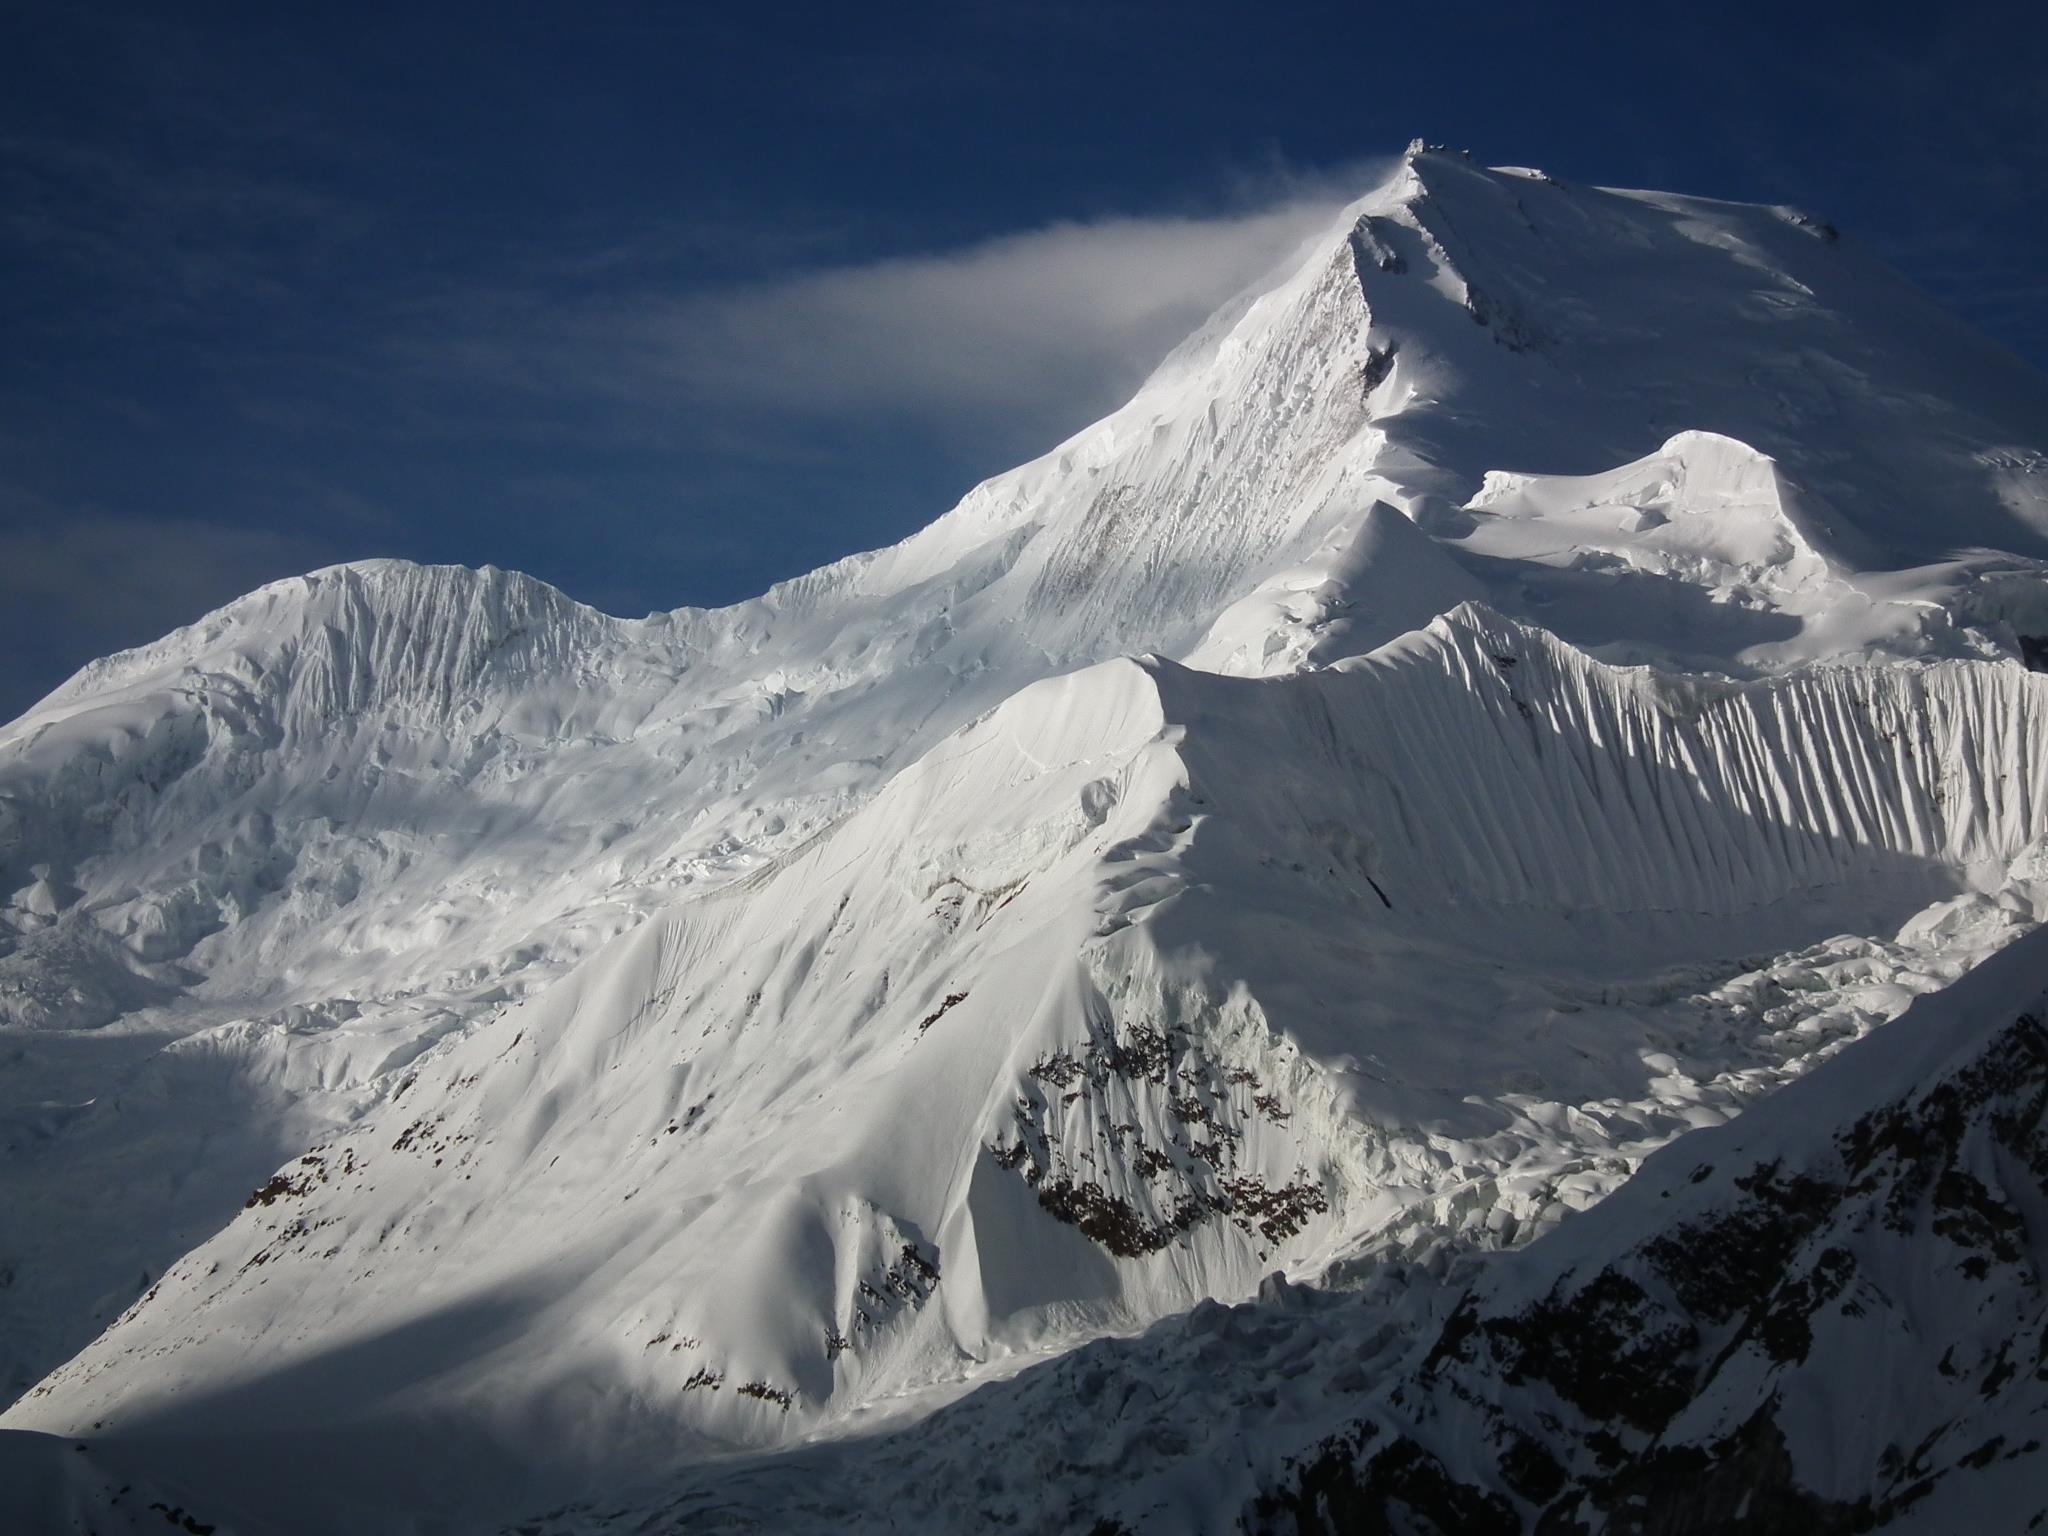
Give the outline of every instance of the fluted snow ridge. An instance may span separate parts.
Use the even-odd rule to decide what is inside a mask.
[[[616,645],[627,626],[528,576],[491,567],[423,566],[395,559],[333,566],[265,586],[159,641],[91,663],[50,696],[36,716],[155,683],[204,693],[210,684],[236,683],[272,709],[279,727],[314,729],[349,714],[393,704],[448,710],[494,680],[503,687],[573,668]]]
[[[2048,782],[2048,680],[2016,666],[1963,662],[1877,666],[1828,665],[1743,685],[1604,666],[1547,634],[1469,604],[1374,654],[1327,672],[1273,682],[1237,682],[1160,667],[1168,717],[1192,724],[1184,748],[1193,785],[1242,774],[1248,740],[1311,771],[1273,777],[1269,794],[1235,796],[1259,836],[1300,840],[1286,825],[1343,828],[1345,847],[1396,908],[1481,904],[1566,910],[1741,912],[1816,888],[1872,878],[2002,881],[2006,864],[2042,835]]]

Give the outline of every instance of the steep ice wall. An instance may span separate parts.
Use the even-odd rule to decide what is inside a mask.
[[[1792,895],[1811,912],[1818,893],[1878,881],[1910,881],[1916,893],[1973,877],[2000,886],[2011,860],[2040,835],[2048,788],[2041,680],[2018,666],[1942,663],[1889,667],[1824,666],[1754,685],[1605,667],[1544,633],[1467,604],[1372,655],[1269,688],[1160,667],[1169,716],[1186,724],[1192,781],[1239,773],[1260,754],[1281,765],[1263,795],[1245,794],[1228,825],[1247,847],[1300,848],[1300,828],[1322,825],[1354,879],[1367,875],[1388,906],[1440,915],[1457,908],[1530,909],[1540,921],[1596,911],[1636,918],[1683,911],[1692,920],[1768,912]]]

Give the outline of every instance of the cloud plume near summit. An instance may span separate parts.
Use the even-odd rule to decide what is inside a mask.
[[[606,281],[569,294],[552,278],[462,297],[439,309],[440,322],[406,334],[403,348],[430,372],[522,388],[539,397],[595,396],[618,404],[629,421],[669,434],[682,418],[714,448],[786,423],[890,424],[940,440],[968,458],[1040,448],[1118,404],[1201,319],[1266,274],[1386,172],[1375,162],[1317,176],[1273,179],[1219,210],[1061,220],[940,249],[810,265],[772,278],[704,284],[661,281],[637,255],[606,263]]]
[[[785,280],[689,295],[666,307],[649,334],[665,366],[692,392],[804,413],[902,413],[968,421],[1013,412],[1081,417],[1133,385],[1204,316],[1277,263],[1333,215],[1344,199],[1331,190],[1217,216],[1118,217],[1002,235],[956,249],[812,271]]]

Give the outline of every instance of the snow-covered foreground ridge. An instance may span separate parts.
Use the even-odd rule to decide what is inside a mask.
[[[516,1527],[539,1536],[715,1529],[810,1533],[931,1530],[1262,1532],[1389,1529],[1509,1536],[1528,1530],[1673,1531],[2038,1530],[2045,1507],[2044,1234],[2036,1218],[2048,1193],[2048,936],[2037,932],[1735,1122],[1666,1147],[1615,1197],[1531,1247],[1495,1258],[1458,1286],[1391,1265],[1361,1292],[1321,1292],[1276,1283],[1236,1308],[1206,1302],[1136,1338],[1090,1345],[895,1433],[748,1461],[594,1499]]]
[[[611,620],[519,575],[369,563],[273,585],[154,645],[92,665],[0,735],[0,1360],[23,1395],[5,1424],[115,1437],[145,1467],[168,1444],[198,1494],[263,1529],[323,1489],[335,1525],[404,1510],[450,1528],[702,1454],[833,1432],[1026,1356],[1253,1291],[1272,1269],[1352,1287],[1393,1272],[1443,1276],[1591,1206],[1673,1136],[1719,1123],[2037,923],[2044,908],[2044,680],[2022,664],[2048,643],[2048,387],[1804,214],[1598,190],[1424,152],[1188,342],[1126,407],[890,550],[848,559],[733,609]],[[392,1453],[425,1428],[446,1448],[433,1467]]]

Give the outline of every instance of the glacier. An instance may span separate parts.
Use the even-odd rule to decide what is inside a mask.
[[[1043,1463],[1102,1414],[1099,1359],[1142,1380],[1147,1445],[1197,1447],[1209,1371],[1256,1403],[1311,1349],[1346,1379],[1225,1481],[1162,1449],[1156,1507],[1083,1458],[1053,1506],[956,1492],[952,1516],[1200,1529],[1394,1498],[1377,1436],[1504,1530],[1541,1513],[1447,1405],[1427,1432],[1385,1392],[1484,1402],[1572,1486],[1621,1489],[1594,1424],[1548,1429],[1499,1351],[1405,1358],[1391,1343],[1493,1307],[1507,1339],[1573,1253],[1646,1252],[1745,1196],[1714,1179],[1677,1214],[1640,1192],[1711,1139],[1798,1132],[1810,1158],[1879,1102],[1855,1074],[1907,1035],[2005,1026],[2041,985],[2034,933],[2048,909],[2041,650],[2048,638],[2048,383],[1959,325],[1825,223],[1798,211],[1587,188],[1418,146],[1391,177],[1166,359],[1129,404],[890,549],[848,558],[735,607],[614,620],[521,575],[370,561],[271,585],[154,644],[94,663],[0,733],[0,1274],[1,1451],[59,1517],[116,1528],[119,1483],[230,1529],[493,1529],[607,1487],[638,1487],[639,1517],[799,1525],[779,1468],[839,1466],[819,1528],[902,1521],[925,1458],[985,1458],[991,1423]],[[1853,1506],[1878,1448],[1780,1416],[1751,1432],[1792,1498]],[[2000,1306],[2029,1308],[2030,1216],[1997,1256]],[[2042,1193],[1999,1155],[2011,1209],[2035,1212]],[[604,1529],[604,1499],[549,1519]],[[1734,1375],[1687,1365],[1703,1401]],[[868,1446],[895,1482],[844,1468]],[[1739,1426],[1700,1408],[1700,1444]]]

